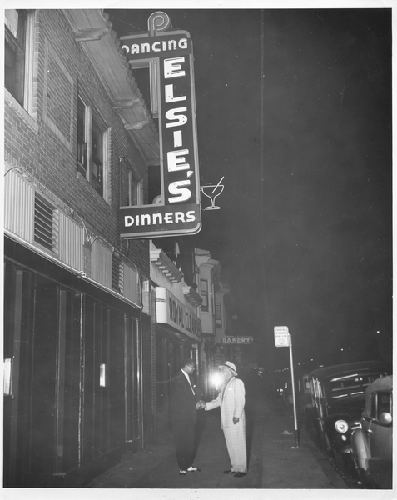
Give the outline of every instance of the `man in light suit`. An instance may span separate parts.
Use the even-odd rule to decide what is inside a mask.
[[[178,465],[180,469],[180,475],[186,475],[187,472],[193,472],[201,470],[193,465],[195,450],[195,439],[197,415],[197,410],[200,406],[198,402],[199,396],[190,376],[195,371],[195,362],[191,359],[187,359],[183,361],[181,370],[171,382],[171,411],[170,415],[171,419],[176,449],[176,457]]]
[[[205,404],[205,410],[210,410],[214,408],[221,407],[221,426],[225,436],[228,453],[231,461],[231,469],[224,472],[227,473],[234,473],[234,477],[241,478],[247,474],[246,434],[245,399],[245,386],[241,379],[236,378],[237,373],[235,364],[228,361],[223,365],[219,365],[224,379],[224,384],[217,398],[210,402]]]

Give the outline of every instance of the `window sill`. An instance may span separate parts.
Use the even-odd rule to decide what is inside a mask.
[[[18,102],[6,88],[4,88],[4,94],[5,100],[15,111],[32,130],[36,133],[38,133],[38,125],[36,121]]]
[[[95,198],[99,200],[108,207],[110,208],[110,204],[100,195],[86,178],[78,171],[76,172],[77,178],[90,193],[95,196]]]

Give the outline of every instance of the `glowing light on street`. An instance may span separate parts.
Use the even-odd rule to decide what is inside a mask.
[[[222,376],[218,373],[216,372],[210,376],[210,383],[217,389],[222,384],[223,380]]]

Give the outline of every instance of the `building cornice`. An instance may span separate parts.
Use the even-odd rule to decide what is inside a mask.
[[[112,29],[112,24],[108,19],[108,15],[101,9],[62,9],[74,33],[75,39],[81,46],[91,61],[100,79],[111,99],[115,110],[119,115],[125,129],[139,148],[147,161],[158,162],[160,156],[158,132],[150,112],[134,79],[133,74],[116,33]]]
[[[150,259],[151,263],[155,264],[158,268],[171,282],[176,283],[180,282],[183,276],[183,274],[175,265],[169,258],[162,249],[158,249],[151,243],[150,254]]]
[[[195,289],[187,285],[183,286],[183,291],[184,295],[189,302],[196,307],[200,306],[202,302],[202,297],[197,292]]]

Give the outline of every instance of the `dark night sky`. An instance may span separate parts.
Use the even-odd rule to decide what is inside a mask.
[[[293,335],[295,357],[302,362],[313,357],[324,363],[343,347],[346,359],[367,359],[376,355],[375,335],[385,346],[391,337],[392,187],[391,182],[391,9],[265,9],[262,17],[259,9],[161,9],[116,9],[109,11],[114,30],[121,36],[147,30],[147,20],[152,12],[163,10],[171,19],[173,28],[190,32],[194,47],[199,159],[202,185],[217,183],[223,175],[224,192],[216,199],[221,210],[203,211],[203,228],[198,235],[189,237],[194,245],[209,250],[214,259],[220,260],[224,277],[228,278],[237,301],[238,325],[241,333],[267,340],[269,357],[283,362],[287,349],[274,349],[273,327],[286,324]],[[207,206],[207,199],[202,197],[203,207]]]

